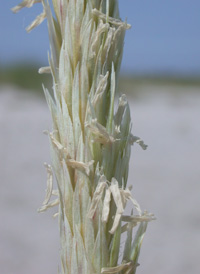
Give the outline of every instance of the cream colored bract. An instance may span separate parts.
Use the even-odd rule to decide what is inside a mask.
[[[129,106],[125,95],[120,95],[115,111],[114,107],[118,82],[118,78],[122,56],[125,31],[131,27],[128,23],[120,21],[117,0],[52,0],[54,12],[53,13],[47,0],[25,0],[12,10],[18,12],[23,7],[31,7],[34,3],[42,2],[43,11],[26,30],[31,30],[47,18],[49,33],[51,53],[49,60],[49,67],[41,68],[40,73],[51,73],[53,78],[53,97],[46,88],[43,88],[52,117],[53,125],[52,132],[47,132],[50,142],[52,161],[52,166],[46,165],[48,177],[46,196],[43,204],[39,211],[43,211],[50,207],[58,205],[58,212],[61,249],[61,257],[60,274],[92,274],[107,273],[134,274],[138,265],[138,256],[148,221],[153,219],[153,215],[141,211],[140,206],[132,196],[127,184],[130,153],[134,142],[138,143],[146,150],[146,146],[140,139],[131,134],[131,122]],[[124,211],[128,200],[132,203],[133,213],[129,216],[124,216]],[[124,248],[120,251],[121,235],[125,232],[127,236]],[[139,225],[135,238],[132,240],[132,229]],[[57,183],[57,190],[53,190],[53,172]],[[55,195],[56,199],[51,201],[51,195]],[[121,251],[123,259],[118,259]]]

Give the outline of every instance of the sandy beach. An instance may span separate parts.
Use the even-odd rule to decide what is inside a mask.
[[[200,162],[200,91],[194,87],[159,86],[139,87],[137,99],[132,98],[129,94],[133,125],[133,134],[142,138],[149,147],[145,152],[138,146],[134,144],[130,163],[129,184],[133,184],[132,194],[144,209],[156,214],[157,220],[149,224],[142,247],[137,274],[200,274],[200,268]],[[15,87],[1,86],[0,91],[0,172],[1,176],[0,195],[0,274],[56,274],[59,261],[59,238],[57,224],[57,220],[52,218],[53,211],[41,214],[36,213],[44,198],[46,184],[46,173],[43,162],[50,163],[48,137],[41,132],[46,129],[51,129],[50,115],[45,101],[31,93],[19,90]]]

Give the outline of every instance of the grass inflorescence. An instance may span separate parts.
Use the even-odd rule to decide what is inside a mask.
[[[45,131],[49,138],[51,153],[52,165],[46,164],[48,179],[45,199],[38,212],[42,212],[55,206],[59,209],[56,215],[59,221],[60,241],[61,248],[60,253],[61,261],[59,273],[66,274],[97,274],[102,273],[135,274],[137,267],[140,250],[148,222],[154,219],[153,215],[141,209],[131,192],[132,187],[128,185],[128,175],[130,154],[132,145],[137,143],[144,151],[147,147],[140,138],[132,134],[132,127],[129,104],[125,94],[117,95],[119,78],[119,74],[123,50],[125,32],[131,27],[127,22],[123,22],[119,17],[118,2],[114,0],[52,0],[53,11],[47,0],[25,0],[12,10],[16,12],[25,7],[31,7],[34,3],[42,2],[43,11],[26,30],[30,31],[46,18],[48,23],[51,53],[49,57],[49,66],[40,69],[39,73],[50,73],[53,80],[53,91],[49,92],[47,88],[43,87],[46,99],[52,118],[52,131]],[[121,239],[123,234],[127,235],[121,259],[119,259]],[[124,215],[127,203],[132,206],[131,215]],[[52,184],[55,177],[56,187]],[[132,234],[135,228],[136,233]]]

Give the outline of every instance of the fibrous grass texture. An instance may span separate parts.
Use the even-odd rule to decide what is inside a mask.
[[[52,161],[52,166],[46,164],[48,177],[47,184],[46,196],[42,206],[39,210],[41,212],[56,205],[58,209],[57,217],[59,221],[61,262],[59,272],[63,274],[95,274],[103,273],[134,274],[138,265],[138,258],[142,241],[145,233],[148,222],[154,218],[151,214],[142,211],[131,193],[131,187],[127,187],[127,183],[131,146],[136,142],[145,150],[146,146],[140,138],[132,135],[131,126],[130,110],[125,94],[120,95],[116,104],[119,71],[122,57],[125,32],[131,26],[119,18],[118,4],[117,0],[52,0],[52,6],[47,0],[25,0],[12,10],[16,12],[25,7],[30,7],[36,3],[41,2],[44,10],[27,29],[29,31],[40,24],[47,17],[50,43],[49,67],[40,68],[39,73],[51,73],[53,80],[53,95],[44,87],[45,96],[52,116],[53,128],[51,132],[46,132],[49,137]],[[129,200],[132,204],[132,210],[130,216],[124,215],[124,211]],[[121,240],[123,233],[127,234],[124,248],[120,250]],[[53,176],[57,183],[57,188],[53,190]],[[133,238],[133,230],[137,226],[137,232]],[[52,194],[56,199],[51,199]]]

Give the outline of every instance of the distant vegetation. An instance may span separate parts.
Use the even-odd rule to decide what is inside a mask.
[[[47,88],[51,88],[52,84],[51,76],[46,74],[42,75],[38,74],[38,70],[39,66],[38,65],[20,64],[22,65],[16,65],[11,67],[3,68],[0,67],[0,85],[15,85],[22,89],[26,90],[30,90],[34,91],[43,96],[42,87],[42,82]],[[192,77],[158,76],[142,76],[130,75],[126,76],[122,75],[120,79],[119,86],[119,90],[123,92],[130,93],[134,93],[142,86],[153,86],[158,85],[167,86],[171,85],[182,86],[195,86],[200,88],[200,77]]]
[[[40,66],[35,66],[27,65],[21,64],[23,65],[16,65],[11,67],[5,68],[4,69],[0,67],[0,85],[5,85],[5,84],[18,86],[20,88],[26,90],[33,90],[39,94],[43,95],[42,90],[42,83],[47,87],[51,87],[52,85],[51,75],[43,74],[41,76],[38,72],[38,70]]]

